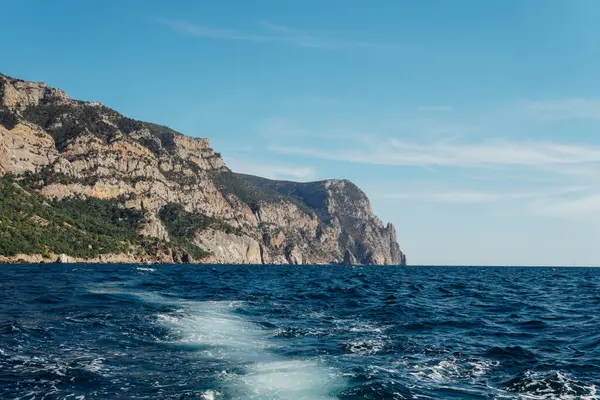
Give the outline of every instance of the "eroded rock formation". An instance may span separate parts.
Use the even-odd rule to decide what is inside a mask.
[[[348,180],[330,180],[307,183],[276,181],[234,173],[228,169],[220,155],[211,148],[209,139],[187,137],[166,127],[128,118],[101,104],[70,99],[64,92],[41,83],[18,80],[0,74],[0,175],[11,173],[24,185],[51,199],[86,197],[118,201],[125,208],[140,211],[145,216],[139,223],[138,236],[168,243],[180,235],[210,254],[200,259],[173,250],[140,256],[140,260],[219,263],[283,263],[306,264],[344,263],[404,265],[405,258],[398,245],[394,225],[384,225],[374,214],[367,196]],[[117,259],[131,259],[130,254]]]

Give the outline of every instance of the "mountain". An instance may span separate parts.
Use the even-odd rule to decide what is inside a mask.
[[[353,264],[404,265],[406,260],[398,245],[394,225],[385,225],[374,214],[367,196],[354,184],[346,180],[329,180],[306,183],[272,180],[231,172],[219,154],[211,148],[209,139],[188,137],[167,127],[128,118],[100,103],[73,100],[62,90],[48,87],[44,83],[24,81],[0,74],[0,261],[40,261],[53,259],[106,262],[184,262],[188,263],[317,264],[336,263]]]

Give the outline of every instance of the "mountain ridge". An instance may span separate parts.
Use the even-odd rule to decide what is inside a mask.
[[[105,227],[105,223],[82,210],[90,200],[105,220],[123,211],[132,222],[121,231],[109,233],[128,245],[120,248],[116,241],[98,237],[94,240],[113,244],[98,248],[82,239],[91,251],[81,251],[74,243],[70,253],[89,259],[118,259],[118,253],[124,258],[146,262],[184,262],[278,264],[284,263],[307,264],[343,263],[348,264],[404,265],[406,260],[397,242],[395,227],[391,224],[384,225],[375,215],[366,194],[349,180],[328,180],[304,183],[273,180],[232,172],[210,145],[210,139],[188,137],[168,127],[129,118],[99,103],[73,100],[62,90],[49,87],[43,83],[20,80],[0,74],[0,175],[5,187],[20,188],[11,194],[25,201],[41,195],[40,200],[30,201],[28,218],[39,219],[48,213],[38,205],[45,202],[62,211],[50,219],[53,234],[67,234],[57,225],[60,219],[79,221],[81,231],[89,233],[88,220]],[[26,224],[5,216],[6,220],[31,234],[40,243],[38,248],[23,246],[20,257],[45,254],[52,258],[57,254],[57,245],[44,242],[44,236],[28,230]],[[0,218],[0,256],[10,261],[18,255],[5,255],[8,229]]]

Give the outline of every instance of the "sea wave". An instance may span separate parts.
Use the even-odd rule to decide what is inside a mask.
[[[264,268],[243,266],[135,266],[108,265],[44,265],[2,266],[0,279],[0,398],[170,399],[197,398],[206,400],[367,399],[461,399],[465,398],[599,400],[600,364],[598,293],[600,269],[451,268],[289,267]]]

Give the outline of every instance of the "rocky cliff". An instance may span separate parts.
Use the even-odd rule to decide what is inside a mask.
[[[350,181],[332,180],[308,183],[276,181],[231,172],[219,154],[211,148],[209,139],[187,137],[167,127],[128,118],[99,103],[73,100],[64,92],[41,83],[18,80],[0,74],[0,173],[5,190],[4,203],[0,203],[0,259],[46,254],[50,258],[61,252],[83,259],[98,260],[118,259],[168,262],[321,264],[328,263],[404,265],[406,260],[398,245],[393,224],[384,225],[374,214],[367,196]],[[52,236],[81,237],[65,248],[47,238]],[[45,222],[31,225],[32,220]]]

